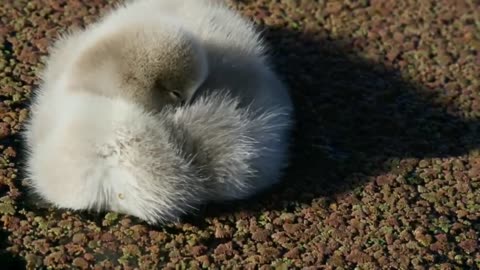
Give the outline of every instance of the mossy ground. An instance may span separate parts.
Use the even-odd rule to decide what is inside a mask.
[[[398,0],[329,1],[325,0],[230,1],[231,6],[258,23],[271,47],[272,64],[289,86],[296,106],[297,128],[293,140],[291,165],[282,184],[250,200],[231,204],[206,206],[197,216],[186,217],[185,222],[162,227],[151,227],[131,217],[111,213],[103,215],[67,212],[41,208],[26,196],[21,171],[22,152],[19,131],[28,114],[27,103],[39,82],[38,73],[49,43],[63,31],[92,22],[116,1],[42,0],[2,0],[0,7],[0,214],[2,224],[0,262],[3,267],[69,269],[71,265],[83,269],[224,268],[279,269],[302,268],[319,269],[480,269],[480,150],[480,5],[478,1]]]

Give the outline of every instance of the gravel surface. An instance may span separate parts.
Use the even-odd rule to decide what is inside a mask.
[[[298,126],[294,139],[292,163],[282,184],[248,201],[207,206],[181,223],[162,227],[151,227],[131,217],[111,213],[97,214],[68,212],[41,207],[38,202],[26,195],[21,173],[22,153],[18,133],[22,123],[28,115],[27,103],[39,82],[38,72],[49,43],[63,30],[91,23],[116,1],[44,0],[0,0],[0,218],[0,262],[3,269],[41,268],[118,269],[193,269],[206,268],[287,269],[294,268],[319,269],[480,269],[480,128],[480,2],[475,0],[362,0],[328,1],[322,0],[230,1],[231,5],[259,24],[272,48],[273,63],[290,87],[296,105]]]

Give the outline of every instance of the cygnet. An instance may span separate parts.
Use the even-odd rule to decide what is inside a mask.
[[[289,137],[292,126],[293,106],[286,88],[269,67],[263,43],[253,24],[218,1],[206,0],[141,0],[130,2],[116,9],[79,36],[94,33],[108,37],[99,48],[108,48],[103,53],[87,51],[93,46],[69,43],[68,38],[61,41],[65,47],[56,47],[43,74],[44,81],[36,92],[31,109],[31,117],[26,125],[24,136],[28,147],[27,172],[32,191],[57,207],[76,210],[115,211],[132,215],[152,223],[176,221],[184,214],[203,203],[245,198],[279,181],[288,160]],[[186,50],[193,60],[171,57],[179,62],[165,63],[150,61],[144,52],[154,52],[163,55],[161,50],[156,50],[155,43],[131,41],[135,46],[125,46],[129,53],[124,53],[109,40],[124,40],[124,29],[132,29],[133,33],[146,33],[140,28],[143,23],[147,33],[160,35],[177,29],[188,45]],[[155,96],[157,79],[176,83],[163,86],[162,91],[189,89],[183,100],[188,102],[179,106],[173,101],[160,101],[166,96]],[[178,80],[158,74],[158,70],[181,70],[182,63],[188,63],[196,75]],[[69,80],[74,69],[86,72],[92,79]],[[135,83],[122,84],[123,70],[131,70]],[[127,65],[138,56],[151,66]],[[69,61],[65,70],[57,68],[62,54]],[[98,63],[98,72],[88,70],[92,63]],[[185,43],[170,39],[174,47]],[[97,82],[110,76],[105,85]],[[169,46],[159,41],[159,48]],[[156,20],[167,23],[151,24]],[[126,59],[116,57],[127,54]],[[143,39],[149,41],[149,34]]]

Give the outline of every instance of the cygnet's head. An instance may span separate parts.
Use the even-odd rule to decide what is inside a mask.
[[[144,106],[148,110],[161,110],[164,106],[181,104],[190,100],[208,75],[208,65],[205,51],[193,36],[180,28],[169,25],[158,25],[138,23],[117,29],[100,37],[89,45],[78,56],[77,60],[73,65],[72,74],[80,84],[74,85],[73,89],[81,89],[105,96],[120,96]]]

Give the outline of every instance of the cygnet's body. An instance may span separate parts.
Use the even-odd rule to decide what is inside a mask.
[[[32,117],[27,125],[25,136],[29,150],[27,169],[33,191],[58,207],[79,210],[111,210],[133,215],[153,223],[175,220],[195,206],[213,200],[227,200],[244,198],[277,182],[287,161],[289,134],[291,127],[292,105],[287,91],[266,63],[262,42],[251,24],[215,0],[139,0],[118,8],[89,31],[108,34],[113,33],[123,26],[144,24],[157,33],[151,22],[161,17],[175,25],[195,40],[206,55],[208,73],[201,84],[188,104],[174,107],[163,104],[156,110],[151,110],[152,103],[141,101],[156,88],[136,88],[137,98],[128,94],[127,88],[98,88],[97,79],[81,81],[73,88],[68,73],[57,67],[63,54],[69,65],[76,68],[86,59],[76,57],[75,50],[81,47],[65,38],[51,57],[44,75],[44,84],[39,88],[32,107]],[[138,85],[146,84],[148,69],[137,73]],[[140,47],[132,46],[133,54],[155,46],[147,43]],[[104,74],[119,71],[113,67],[99,69]],[[65,48],[72,49],[72,56]],[[158,24],[160,33],[163,26]]]

